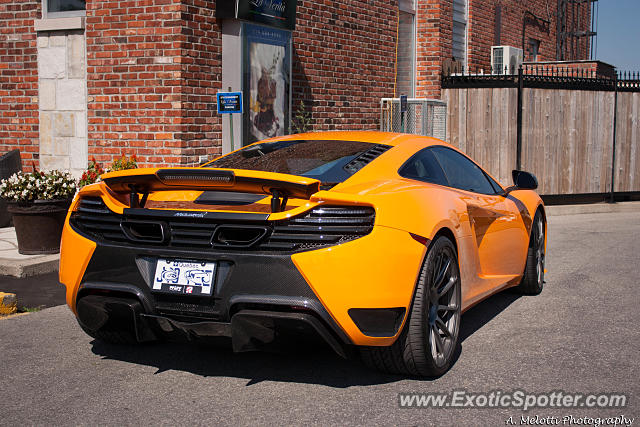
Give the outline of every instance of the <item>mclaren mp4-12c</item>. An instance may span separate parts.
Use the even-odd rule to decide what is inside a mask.
[[[63,229],[59,279],[66,287],[66,298],[82,329],[93,338],[109,343],[135,343],[165,339],[225,341],[236,351],[281,349],[292,343],[299,346],[306,340],[323,341],[343,357],[359,354],[367,366],[389,372],[423,376],[442,376],[455,358],[462,312],[489,296],[511,286],[525,294],[536,294],[542,291],[545,270],[546,220],[544,204],[534,190],[538,180],[529,172],[513,171],[513,186],[504,186],[463,153],[441,140],[415,135],[372,132],[323,132],[278,137],[243,147],[199,167],[145,168],[106,173],[100,182],[81,188],[71,206]]]

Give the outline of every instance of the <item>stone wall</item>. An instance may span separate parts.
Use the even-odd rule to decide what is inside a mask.
[[[87,143],[87,115],[85,41],[83,30],[40,32],[37,39],[38,57],[40,136],[40,165],[42,169],[58,169],[69,170],[75,175],[79,175],[86,169],[88,160]]]

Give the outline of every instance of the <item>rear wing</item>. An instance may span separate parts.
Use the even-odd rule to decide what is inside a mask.
[[[272,195],[271,207],[273,212],[279,212],[284,208],[289,197],[295,198],[310,199],[312,195],[320,190],[320,180],[293,175],[269,172],[235,169],[191,168],[147,168],[113,172],[102,175],[102,180],[113,192],[121,194],[130,194],[130,207],[144,207],[149,192],[183,190],[204,191],[209,190],[245,192],[259,194]]]

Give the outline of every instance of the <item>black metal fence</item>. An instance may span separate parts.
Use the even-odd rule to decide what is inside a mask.
[[[476,88],[487,87],[498,88],[519,87],[521,81],[523,87],[532,88],[609,91],[640,92],[640,72],[616,72],[611,76],[602,75],[595,70],[551,65],[537,65],[525,64],[517,70],[509,70],[506,66],[503,74],[487,74],[462,72],[442,76],[442,89],[457,88]]]

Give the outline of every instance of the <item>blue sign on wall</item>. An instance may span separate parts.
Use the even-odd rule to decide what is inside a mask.
[[[243,113],[242,92],[217,92],[217,105],[219,114],[232,113]]]

